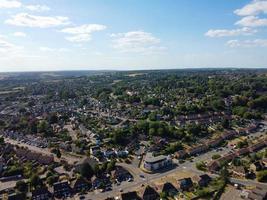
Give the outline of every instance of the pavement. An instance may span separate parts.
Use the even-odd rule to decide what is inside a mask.
[[[118,165],[122,166],[128,170],[132,174],[134,178],[134,182],[123,182],[119,185],[113,185],[112,191],[104,192],[96,191],[90,192],[86,195],[86,199],[97,200],[101,200],[105,199],[109,197],[113,197],[120,196],[121,192],[119,191],[125,192],[134,191],[140,189],[140,186],[148,184],[152,184],[164,178],[172,176],[172,175],[186,172],[190,172],[194,174],[204,174],[195,168],[195,165],[197,162],[204,161],[208,162],[212,160],[212,155],[216,154],[220,154],[222,156],[229,153],[232,149],[227,146],[225,147],[220,147],[221,151],[215,150],[211,150],[203,154],[197,155],[199,156],[194,157],[192,161],[187,161],[181,164],[180,165],[177,159],[173,159],[174,167],[168,170],[163,171],[152,174],[146,174],[139,168],[134,164],[119,163]],[[28,145],[23,143],[19,143],[18,141],[6,138],[5,141],[9,143],[21,146],[26,146],[31,150],[45,154],[51,155],[50,149],[46,148],[42,149],[37,147]],[[249,185],[262,185],[267,186],[267,184],[258,183],[258,182],[250,180],[243,180],[231,178],[230,180],[234,183],[236,183],[248,186]],[[68,161],[73,163],[81,160],[81,158],[69,155],[63,155],[62,157]],[[251,134],[254,138],[265,134],[259,131],[259,132]],[[217,177],[219,175],[210,175],[213,177]],[[143,174],[143,178],[139,176]]]
[[[219,151],[214,149],[203,154],[197,155],[199,156],[194,157],[192,161],[187,161],[179,165],[179,161],[173,158],[174,167],[171,169],[152,174],[148,174],[144,173],[141,169],[136,167],[135,165],[123,163],[117,164],[122,166],[126,169],[132,174],[134,178],[134,182],[123,182],[118,186],[113,184],[112,191],[104,192],[103,193],[94,191],[86,195],[86,198],[93,200],[101,200],[105,199],[109,197],[114,197],[118,196],[122,193],[139,190],[142,185],[152,184],[165,178],[174,176],[176,174],[182,173],[184,174],[185,172],[200,175],[204,173],[196,169],[195,164],[200,161],[209,162],[211,161],[214,154],[219,154],[222,156],[227,154],[233,149],[227,146],[225,147],[221,147]],[[236,183],[241,185],[250,186],[256,186],[267,187],[267,183],[260,183],[256,181],[250,180],[244,180],[232,178],[229,180],[233,183]],[[254,137],[258,137],[265,134],[261,131],[251,134]],[[219,176],[214,174],[208,174],[214,178]],[[144,178],[141,178],[140,175],[143,175]]]

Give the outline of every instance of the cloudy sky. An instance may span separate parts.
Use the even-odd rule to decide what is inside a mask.
[[[267,67],[267,0],[150,0],[0,0],[0,71],[27,71],[97,69],[114,69],[118,70],[135,69],[184,68],[191,67]]]

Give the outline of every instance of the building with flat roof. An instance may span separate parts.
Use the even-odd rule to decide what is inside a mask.
[[[171,165],[172,163],[172,159],[168,156],[161,155],[159,156],[154,156],[153,153],[150,152],[146,154],[144,161],[144,165],[143,165],[146,170],[151,171],[155,171],[166,167]]]

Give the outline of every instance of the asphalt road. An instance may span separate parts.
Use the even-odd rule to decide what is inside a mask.
[[[103,193],[95,191],[90,193],[86,195],[86,198],[94,200],[102,200],[109,197],[113,197],[120,196],[121,192],[120,191],[126,192],[133,191],[137,188],[143,185],[149,184],[166,176],[176,173],[180,171],[189,171],[199,175],[204,173],[201,171],[197,170],[195,166],[197,162],[204,161],[208,162],[212,160],[212,156],[215,154],[219,154],[222,156],[228,154],[232,149],[227,146],[225,147],[220,147],[221,151],[216,150],[212,150],[194,157],[192,161],[187,161],[181,164],[178,163],[178,160],[174,159],[173,161],[176,166],[172,169],[163,172],[151,174],[146,174],[139,168],[133,165],[124,163],[118,164],[128,170],[132,174],[134,178],[134,182],[122,182],[120,186],[113,185],[112,191],[104,192]],[[253,186],[257,185],[260,186],[267,186],[267,184],[261,183],[251,180],[243,180],[231,178],[230,181],[239,184],[249,186]],[[265,134],[259,131],[250,135],[254,137],[258,137]],[[217,177],[219,175],[209,174],[213,177]],[[140,178],[141,173],[145,178]]]

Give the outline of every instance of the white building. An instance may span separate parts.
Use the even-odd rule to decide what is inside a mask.
[[[150,152],[146,154],[144,161],[144,168],[147,170],[151,171],[155,171],[166,167],[171,165],[172,163],[172,159],[168,156],[160,155],[155,157],[152,152],[151,154]]]

